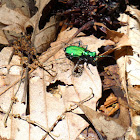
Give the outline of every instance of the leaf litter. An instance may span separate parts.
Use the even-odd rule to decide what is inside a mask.
[[[107,117],[102,114],[95,111],[97,102],[102,96],[102,86],[100,77],[96,67],[89,64],[89,69],[86,64],[84,64],[81,75],[77,77],[72,75],[72,73],[74,66],[72,62],[66,58],[63,48],[69,44],[66,43],[73,35],[78,30],[73,28],[72,30],[68,29],[60,34],[55,42],[50,45],[51,47],[39,57],[40,63],[54,76],[50,76],[48,72],[40,68],[35,63],[31,64],[33,68],[30,72],[30,82],[29,89],[30,101],[29,103],[30,115],[26,116],[27,104],[21,104],[23,94],[24,81],[19,87],[20,75],[16,75],[16,72],[11,71],[10,75],[5,72],[1,71],[1,84],[2,82],[1,93],[3,93],[0,98],[1,103],[0,104],[2,113],[6,113],[9,107],[11,101],[17,102],[13,104],[13,105],[7,121],[7,128],[5,128],[3,124],[4,114],[1,114],[1,119],[0,123],[1,131],[1,136],[10,139],[29,139],[52,139],[52,137],[56,139],[76,139],[80,132],[86,128],[90,124],[77,114],[84,114],[88,118],[95,128],[110,139],[123,136],[129,126],[130,121],[128,111],[128,107],[126,102],[119,98],[118,99],[120,106],[120,114],[118,119]],[[92,35],[88,37],[79,37],[72,40],[69,45],[78,41],[82,41],[83,45],[88,45],[88,50],[97,52],[99,47],[110,43],[116,46],[116,47],[104,53],[106,55],[115,51],[115,59],[121,53],[120,57],[127,54],[131,54],[131,51],[128,46],[131,46],[130,39],[128,36],[121,33],[109,30],[106,27],[108,37],[108,40],[104,40],[98,39]],[[55,37],[47,40],[43,38],[47,35],[49,25],[55,25],[55,21],[51,22],[41,30],[37,29],[43,8],[50,2],[45,0],[41,5],[37,4],[40,11],[35,14],[36,18],[32,17],[28,23],[29,18],[28,18],[13,10],[10,12],[25,18],[27,20],[20,20],[16,23],[16,17],[9,19],[9,23],[3,22],[7,26],[1,29],[11,31],[22,32],[25,27],[30,24],[37,31],[33,34],[32,38],[36,47],[40,46],[43,47],[43,44],[49,44]],[[126,73],[125,64],[119,64],[120,70],[123,68],[120,74],[122,78],[122,84],[126,93],[127,93],[125,71]],[[132,84],[133,80],[129,80],[130,85],[138,85],[139,80]],[[9,10],[4,4],[1,10]],[[3,65],[8,69],[8,64],[2,64]],[[52,89],[47,91],[47,89],[52,85]],[[125,53],[122,53],[122,48],[124,48]],[[8,83],[4,80],[6,76]],[[118,63],[121,62],[123,61],[118,59]],[[16,98],[14,95],[16,91],[17,93]],[[42,52],[42,48],[37,52]],[[85,36],[82,32],[80,35]],[[1,52],[4,56],[6,53]],[[125,57],[124,61],[123,62],[127,62]],[[51,29],[49,33],[53,33]],[[125,121],[123,116],[126,116]],[[137,123],[132,124],[137,126]],[[128,133],[129,138],[131,134]],[[137,52],[138,48],[134,51]],[[4,73],[6,75],[2,77]],[[135,97],[135,95],[129,97]],[[76,108],[78,104],[79,108]],[[108,128],[111,123],[112,125]],[[3,19],[2,14],[1,17]],[[24,79],[23,75],[22,79]],[[134,118],[135,122],[137,122]],[[20,119],[13,119],[18,118]]]

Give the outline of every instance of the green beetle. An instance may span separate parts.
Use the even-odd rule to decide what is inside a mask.
[[[68,59],[73,60],[74,59],[78,59],[78,61],[90,62],[91,63],[96,60],[97,54],[96,56],[96,52],[92,52],[88,50],[86,49],[88,48],[84,48],[77,46],[69,46],[64,49],[66,50],[64,50],[66,55]]]

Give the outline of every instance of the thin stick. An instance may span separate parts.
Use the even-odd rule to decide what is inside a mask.
[[[5,115],[4,122],[4,126],[7,127],[7,122],[9,114],[11,111],[13,105],[16,101],[16,98],[15,98],[18,92],[22,81],[23,70],[22,68],[22,72],[20,82],[18,88],[16,92],[12,98],[9,109],[8,110]]]
[[[46,61],[51,57],[57,52],[61,49],[65,47],[66,45],[62,45],[64,46],[60,46],[56,49],[55,49],[53,53],[51,53],[51,55],[46,56],[45,60],[44,58],[39,59],[40,64],[41,63],[44,63]],[[68,43],[82,31],[83,31],[83,27],[85,27],[90,23],[87,24],[82,26],[70,39],[69,38],[67,42],[66,40],[66,44]],[[20,79],[18,79],[18,80],[13,83],[13,84],[8,87],[3,91],[0,93],[0,96],[4,93],[9,89],[20,81]],[[29,73],[29,74],[33,72],[38,66],[34,67],[36,68],[30,70]],[[33,37],[32,42],[34,42],[35,36],[35,31]],[[25,75],[23,75],[22,79],[26,78],[25,77]],[[34,66],[34,62],[33,64],[30,66]]]
[[[24,83],[25,81],[24,90],[24,91],[21,102],[22,103],[26,104],[27,102],[27,94],[29,81],[29,76],[28,71],[29,73],[28,69],[29,70],[28,66],[26,66],[25,78]]]
[[[78,104],[77,106],[76,102],[74,102],[75,104],[70,107],[70,108],[65,110],[61,115],[57,117],[57,119],[50,128],[49,130],[50,132],[53,131],[54,127],[61,121],[64,119],[67,112],[71,112],[77,108],[78,108]],[[90,95],[86,98],[83,100],[79,102],[79,104],[83,104],[83,103],[88,101],[94,97],[93,91],[92,88],[90,88],[92,91],[91,95]],[[46,138],[48,134],[45,134],[42,138],[41,140],[45,140],[45,138]]]
[[[28,122],[28,123],[38,127],[44,131],[51,137],[53,136],[57,137],[59,137],[53,134],[43,126],[38,123],[35,121],[31,120],[27,117],[23,117],[18,114],[15,114],[9,113],[9,116],[13,116],[12,117],[20,119],[25,121]],[[0,112],[4,114],[8,113],[5,111],[4,111],[0,106]]]
[[[73,39],[82,31],[88,28],[90,28],[88,27],[94,25],[94,20],[92,20],[90,21],[85,24],[80,28],[77,30],[77,32],[65,43],[68,43]]]

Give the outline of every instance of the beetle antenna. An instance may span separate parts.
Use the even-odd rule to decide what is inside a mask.
[[[113,59],[113,56],[107,55],[103,55],[101,56],[97,56],[98,58],[105,57],[112,57]]]

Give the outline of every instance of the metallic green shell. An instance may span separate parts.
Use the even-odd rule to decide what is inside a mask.
[[[87,56],[92,57],[96,57],[96,52],[91,52],[87,50],[84,48],[77,46],[67,46],[69,47],[65,48],[65,53],[69,55],[69,56],[76,57]]]
[[[69,46],[65,49],[65,53],[66,53],[71,56],[74,57],[81,57],[85,51],[85,48],[80,47],[76,46]]]

